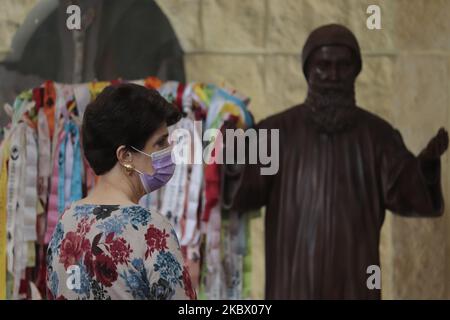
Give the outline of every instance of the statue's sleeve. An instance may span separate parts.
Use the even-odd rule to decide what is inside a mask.
[[[439,216],[443,214],[444,204],[442,193],[440,175],[440,159],[430,160],[426,160],[420,156],[416,157],[407,149],[399,132],[393,129],[389,134],[385,136],[382,143],[381,164],[381,182],[385,207],[395,213],[404,216]]]
[[[273,176],[260,174],[262,166],[258,158],[257,164],[249,164],[249,153],[252,149],[252,144],[246,139],[246,164],[225,165],[221,167],[224,172],[223,206],[227,209],[232,209],[242,212],[256,210],[267,204],[270,196]],[[258,133],[258,129],[269,129],[264,121],[254,127]],[[270,136],[268,134],[266,142],[270,153]],[[255,147],[255,143],[259,144],[259,135],[257,140],[252,142]]]

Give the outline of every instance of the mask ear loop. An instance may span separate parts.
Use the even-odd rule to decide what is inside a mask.
[[[131,147],[131,148],[138,152],[143,154],[151,158],[151,155],[148,154],[144,152],[139,150],[136,148],[132,146]],[[139,174],[144,175],[144,173],[137,169],[133,166],[133,170],[139,173]]]
[[[157,151],[156,151],[151,154],[146,153],[132,146],[130,147],[132,148],[136,151],[149,157],[153,159],[153,157],[154,157],[169,151],[169,149],[171,153],[173,149],[173,145],[170,145],[170,146],[164,149]]]
[[[136,151],[149,157],[151,157],[151,155],[144,152],[140,150],[139,150],[136,148],[132,146],[130,147],[132,148]]]
[[[145,174],[139,170],[135,168],[132,169],[142,175]]]

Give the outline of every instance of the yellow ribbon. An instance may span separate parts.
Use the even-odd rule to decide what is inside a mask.
[[[99,94],[103,91],[103,89],[110,85],[112,83],[105,81],[101,81],[103,82],[92,82],[88,85],[91,96],[91,100],[94,100],[97,96]]]
[[[3,149],[3,157],[1,160],[0,182],[0,300],[6,300],[6,289],[7,275],[6,260],[7,256],[6,252],[7,236],[6,231],[7,221],[7,214],[6,210],[7,204],[7,184],[8,180],[7,169],[7,160],[9,157],[9,143],[4,142]]]

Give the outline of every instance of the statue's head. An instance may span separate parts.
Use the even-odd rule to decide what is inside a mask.
[[[332,85],[337,83],[346,82],[353,82],[361,71],[362,65],[360,50],[359,45],[356,38],[351,31],[342,25],[334,24],[330,24],[318,28],[312,31],[305,43],[302,53],[302,65],[305,76],[309,84],[323,83],[324,85],[328,84]]]
[[[326,90],[344,90],[354,84],[358,70],[358,64],[351,49],[346,46],[340,45],[326,45],[314,50],[308,59],[305,67],[308,84]]]
[[[317,122],[328,131],[333,131],[345,125],[349,120],[348,111],[344,111],[345,107],[355,106],[355,100],[354,87],[355,81],[362,68],[360,49],[356,38],[351,31],[342,25],[330,24],[315,29],[309,36],[304,46],[302,53],[302,63],[303,71],[308,83],[308,96],[305,103],[315,111],[316,122]]]

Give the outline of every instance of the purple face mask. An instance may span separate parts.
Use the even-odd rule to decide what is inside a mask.
[[[166,184],[170,180],[173,175],[175,169],[175,165],[172,160],[171,152],[173,151],[171,147],[149,154],[132,147],[135,150],[151,158],[153,167],[155,171],[153,175],[146,174],[136,169],[135,170],[139,175],[143,186],[146,192],[149,193],[160,188]]]

